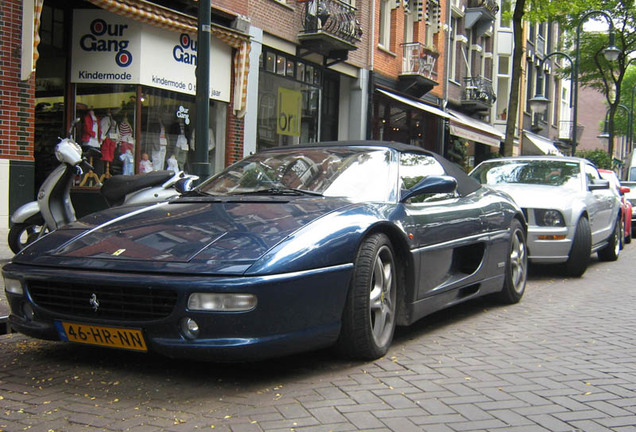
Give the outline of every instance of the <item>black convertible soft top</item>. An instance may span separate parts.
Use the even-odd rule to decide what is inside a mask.
[[[467,195],[483,187],[479,182],[467,175],[463,168],[456,164],[435,153],[416,146],[411,145],[398,142],[386,141],[362,140],[346,141],[333,141],[301,144],[297,146],[293,146],[294,149],[312,147],[342,147],[353,146],[376,147],[383,147],[406,153],[417,153],[430,155],[436,159],[444,168],[447,173],[457,179],[457,191],[463,196]],[[290,146],[272,148],[262,151],[289,149]]]

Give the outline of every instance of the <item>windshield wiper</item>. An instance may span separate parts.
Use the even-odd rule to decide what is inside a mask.
[[[323,196],[321,193],[302,189],[293,188],[281,185],[277,185],[269,188],[256,190],[247,192],[239,192],[232,195],[255,195],[259,194],[264,195],[302,195],[319,196]]]
[[[207,192],[202,191],[198,189],[193,189],[191,190],[186,192],[180,195],[180,197],[185,197],[204,196],[214,196],[214,195]]]

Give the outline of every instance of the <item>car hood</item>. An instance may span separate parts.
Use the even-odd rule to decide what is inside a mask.
[[[14,257],[13,262],[48,266],[130,271],[167,271],[218,274],[241,274],[252,264],[284,239],[317,219],[352,203],[343,199],[320,198],[287,199],[282,197],[256,197],[250,198],[181,200],[145,207],[111,209],[91,215],[47,235]]]
[[[494,185],[488,185],[492,188],[506,193],[522,208],[562,209],[571,207],[572,200],[582,200],[581,193],[574,190],[556,186],[546,185],[520,184],[514,183],[501,183]]]

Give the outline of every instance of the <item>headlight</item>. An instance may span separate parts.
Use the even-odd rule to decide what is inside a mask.
[[[5,290],[10,293],[18,295],[24,295],[24,290],[21,281],[19,280],[5,277],[4,280]]]
[[[188,309],[193,310],[223,312],[229,312],[248,311],[254,309],[257,303],[257,297],[251,294],[233,293],[192,293],[188,300]]]
[[[540,209],[535,209],[535,216],[536,224],[540,226],[561,227],[565,226],[565,221],[562,213],[556,210]]]

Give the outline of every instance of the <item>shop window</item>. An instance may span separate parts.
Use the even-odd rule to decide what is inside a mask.
[[[319,132],[321,119],[320,108],[324,102],[328,104],[328,119],[323,111],[322,122],[337,136],[338,124],[337,109],[333,109],[334,86],[330,86],[329,95],[323,95],[323,72],[320,66],[309,63],[286,54],[265,50],[262,55],[262,72],[259,83],[257,122],[257,149],[286,145],[295,145],[301,143],[318,141],[321,137]],[[336,99],[340,95],[335,94]]]
[[[40,56],[37,63],[37,72],[35,76],[34,155],[35,161],[35,174],[34,183],[36,192],[44,180],[48,175],[59,163],[55,157],[54,150],[59,138],[66,135],[65,114],[65,85],[67,57],[65,33],[64,29],[66,24],[64,10],[45,4],[42,9],[40,32],[41,41],[38,49]]]
[[[278,57],[277,55],[276,66],[276,73],[280,75],[285,75],[285,68],[287,63],[286,62],[285,57],[279,55]]]
[[[294,61],[290,60],[287,60],[286,65],[286,75],[289,77],[295,77],[295,65]]]
[[[276,71],[276,58],[275,54],[269,52],[265,54],[265,70],[269,72],[275,73]]]
[[[40,43],[44,45],[48,45],[56,49],[63,49],[64,47],[65,26],[64,13],[63,9],[47,6],[49,5],[44,5],[42,10],[41,19],[41,23],[39,31]]]
[[[130,175],[155,170],[169,170],[190,172],[194,161],[196,105],[194,96],[147,87],[85,84],[77,84],[76,106],[77,116],[81,119],[76,136],[83,145],[101,151],[101,156],[94,152],[87,153],[95,170],[78,179],[76,186],[85,187],[97,187],[108,177],[118,174]],[[220,149],[215,144],[220,139],[224,142],[226,104],[211,100],[208,160],[214,169]]]

